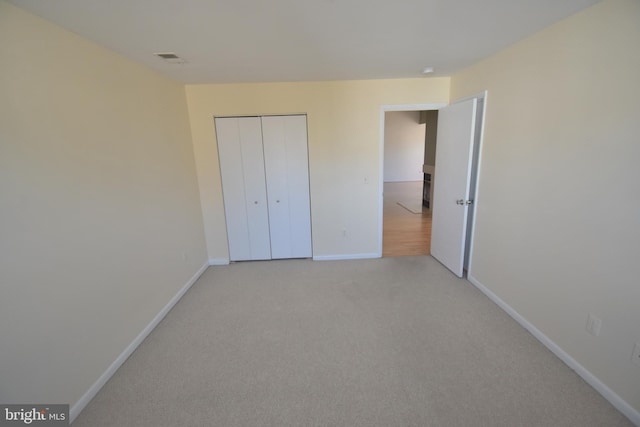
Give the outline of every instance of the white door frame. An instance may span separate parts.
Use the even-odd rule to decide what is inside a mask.
[[[379,131],[379,189],[378,240],[377,257],[382,258],[383,240],[383,199],[384,177],[384,149],[385,113],[388,111],[412,111],[433,110],[437,110],[448,105],[447,103],[427,103],[423,104],[411,104],[389,105],[382,105],[380,108]]]

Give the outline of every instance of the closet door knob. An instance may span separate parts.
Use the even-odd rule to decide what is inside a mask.
[[[259,201],[254,201],[254,205],[255,203],[257,206],[258,202]]]
[[[276,203],[280,203],[280,200],[276,200]]]

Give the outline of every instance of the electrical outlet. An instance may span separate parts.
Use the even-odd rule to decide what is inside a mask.
[[[640,366],[640,343],[635,343],[634,352],[633,350],[632,358],[632,362],[635,364]]]
[[[602,320],[594,316],[593,314],[589,313],[588,315],[586,327],[587,332],[597,337],[600,333],[601,328],[602,324]]]

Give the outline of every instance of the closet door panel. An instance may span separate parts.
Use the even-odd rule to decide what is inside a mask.
[[[289,178],[287,182],[288,186],[290,213],[293,219],[290,225],[294,238],[291,243],[292,251],[296,257],[312,257],[310,193],[309,173],[307,120],[306,115],[285,117],[286,136],[285,140],[288,162],[288,168]]]
[[[263,139],[267,189],[269,204],[269,216],[272,258],[303,258],[312,256],[310,209],[306,115],[296,116],[276,116],[262,117]]]
[[[230,256],[231,261],[271,259],[268,211],[266,196],[264,161],[262,147],[262,135],[260,117],[244,117],[242,118],[216,118],[215,120],[223,188],[224,203]]]
[[[262,117],[263,131],[263,138],[266,174],[268,178],[267,183],[267,191],[269,202],[269,219],[272,257],[276,259],[294,258],[291,242],[294,237],[290,225],[292,221],[290,213],[288,186],[288,172],[287,168],[288,162],[285,141],[285,130],[282,117],[278,116]]]
[[[224,204],[230,260],[250,259],[251,253],[249,233],[247,222],[246,201],[242,168],[237,166],[242,164],[242,155],[240,141],[239,125],[236,118],[215,118],[215,124],[219,159],[223,189]]]
[[[251,243],[251,260],[271,259],[269,223],[263,150],[261,120],[257,117],[238,118],[240,122],[240,137],[242,149],[243,171],[248,219],[249,235]]]

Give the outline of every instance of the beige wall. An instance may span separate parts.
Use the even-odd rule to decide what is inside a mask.
[[[382,105],[392,105],[426,103],[447,103],[449,98],[449,78],[419,79],[350,81],[299,83],[231,84],[225,85],[187,85],[187,95],[201,195],[209,255],[215,262],[229,258],[213,117],[233,115],[308,113],[309,152],[313,245],[314,257],[349,256],[373,256],[378,251],[380,155],[380,113]]]
[[[633,0],[613,0],[600,3],[541,32],[454,76],[451,87],[452,101],[487,89],[486,126],[477,201],[478,214],[472,271],[473,277],[513,308],[636,410],[640,412],[640,367],[630,363],[634,342],[640,342],[640,224],[640,196],[637,188],[640,178],[640,2]],[[603,320],[601,334],[597,337],[587,334],[585,327],[588,312]]]
[[[425,124],[420,124],[420,111],[387,111],[385,115],[384,144],[384,182],[423,181],[423,163],[425,152]]]
[[[207,260],[184,87],[174,83],[7,3],[0,1],[0,252],[0,403],[67,403],[74,404]]]

